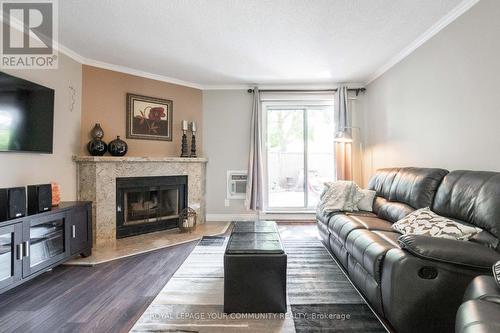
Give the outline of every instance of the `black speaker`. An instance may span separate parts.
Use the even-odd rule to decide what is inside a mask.
[[[52,204],[52,193],[51,184],[42,184],[38,185],[28,185],[28,211],[29,215],[51,210]]]
[[[4,221],[6,220],[24,216],[26,215],[26,189],[23,187],[18,187],[14,188],[6,188],[0,189],[0,221]]]

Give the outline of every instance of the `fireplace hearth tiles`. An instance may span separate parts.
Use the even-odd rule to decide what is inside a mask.
[[[207,159],[201,158],[157,157],[153,158],[141,157],[118,157],[76,156],[72,159],[77,163],[78,191],[78,200],[93,201],[93,238],[96,245],[103,245],[116,242],[116,179],[124,177],[144,177],[167,176],[177,176],[184,175],[188,176],[188,205],[197,211],[199,224],[203,224],[205,220],[205,181]]]
[[[182,233],[177,230],[167,230],[118,239],[117,238],[116,242],[97,245],[92,249],[92,255],[85,258],[75,258],[65,263],[65,265],[92,266],[110,261],[140,254],[201,239],[205,236],[218,236],[226,233],[231,222],[211,222],[198,225],[193,233]]]

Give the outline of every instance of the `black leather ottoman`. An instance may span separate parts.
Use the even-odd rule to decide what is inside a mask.
[[[224,260],[224,312],[229,313],[285,313],[287,309],[286,300],[286,278],[287,256],[284,250],[275,222],[265,221],[258,222],[236,222],[225,251]]]

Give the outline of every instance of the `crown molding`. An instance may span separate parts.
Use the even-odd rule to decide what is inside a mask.
[[[365,84],[368,85],[412,53],[423,44],[434,36],[480,1],[481,0],[464,0],[451,11],[432,26],[421,35],[418,38],[392,58],[385,64],[371,75],[369,77]]]
[[[62,53],[83,65],[86,65],[123,73],[146,78],[164,82],[168,83],[175,84],[197,89],[202,90],[204,89],[202,85],[195,83],[161,75],[155,74],[125,66],[117,65],[96,60],[84,57],[78,53],[67,47],[59,43],[56,47]]]

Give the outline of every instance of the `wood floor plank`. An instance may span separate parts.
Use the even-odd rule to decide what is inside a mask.
[[[27,283],[0,295],[0,332],[128,332],[133,325],[193,249],[197,242],[191,242],[163,249],[90,267],[72,266],[59,266]]]
[[[60,266],[18,287],[0,295],[0,332],[35,332],[39,333],[50,332],[128,332],[198,243],[196,241],[102,264],[93,267],[75,266]],[[279,225],[284,239],[308,236],[317,232],[314,224],[290,224]]]

